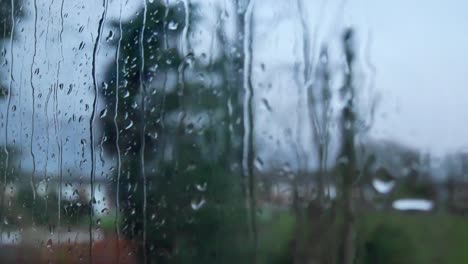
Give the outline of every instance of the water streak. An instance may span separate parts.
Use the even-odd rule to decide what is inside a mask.
[[[35,178],[36,164],[35,160],[35,156],[33,148],[33,144],[35,131],[34,127],[35,121],[35,87],[33,82],[34,70],[34,66],[37,53],[37,23],[38,15],[37,0],[34,0],[33,4],[34,6],[34,44],[32,62],[30,68],[30,84],[32,91],[32,123],[31,127],[30,150],[30,154],[32,158],[32,162],[33,170],[31,175],[30,184],[32,189],[33,197],[33,205],[35,202],[36,197]]]
[[[56,136],[56,140],[58,152],[58,162],[59,184],[58,207],[58,228],[60,231],[61,223],[61,202],[62,184],[63,174],[62,169],[63,155],[62,150],[63,146],[60,126],[58,123],[58,110],[59,112],[58,99],[59,77],[60,77],[61,65],[64,61],[63,48],[63,42],[64,20],[63,12],[64,4],[64,0],[62,0],[60,8],[60,25],[59,40],[61,60],[57,64],[56,82],[54,86],[54,100],[55,104],[54,115],[54,131]],[[58,238],[58,243],[60,243],[60,234]]]
[[[99,21],[98,28],[98,34],[97,34],[93,50],[92,63],[92,75],[94,92],[94,96],[90,121],[90,134],[91,168],[90,184],[91,192],[91,197],[89,205],[90,206],[89,225],[89,249],[90,263],[94,262],[93,261],[92,249],[93,245],[93,217],[94,211],[93,205],[96,201],[95,200],[94,179],[95,181],[95,167],[96,159],[94,151],[94,142],[95,132],[93,126],[95,120],[97,104],[99,97],[97,80],[96,75],[96,58],[99,51],[100,46],[100,42],[107,11],[108,0],[103,0],[103,10]]]
[[[117,121],[118,116],[119,98],[119,85],[120,75],[119,68],[120,70],[120,65],[119,61],[123,30],[122,27],[122,0],[120,0],[119,21],[119,38],[117,46],[115,58],[116,62],[116,81],[114,94],[115,96],[115,101],[114,116],[113,120],[115,129],[116,137],[115,141],[117,156],[117,177],[115,205],[116,205],[115,222],[115,231],[117,239],[117,262],[120,263],[120,234],[118,222],[119,217],[120,203],[120,188],[121,166],[121,154],[119,142],[119,129]]]
[[[244,64],[244,78],[243,83],[245,95],[244,100],[244,128],[243,151],[243,170],[244,176],[247,181],[248,195],[249,204],[248,204],[250,216],[250,228],[252,233],[253,247],[254,245],[253,252],[252,263],[256,263],[257,240],[256,213],[255,188],[255,181],[253,171],[253,156],[254,152],[253,147],[253,132],[254,128],[253,121],[253,96],[254,98],[251,72],[252,74],[252,58],[253,54],[252,49],[252,43],[253,13],[254,0],[250,0],[247,6],[244,16],[244,55],[245,59]]]
[[[143,180],[143,247],[144,263],[147,263],[147,232],[146,234],[147,226],[147,182],[145,170],[145,148],[146,142],[145,138],[146,130],[146,125],[145,121],[146,111],[145,101],[147,92],[144,82],[145,59],[144,40],[144,35],[146,26],[147,12],[147,5],[146,0],[143,0],[144,4],[143,18],[139,44],[140,44],[141,60],[141,65],[139,77],[141,97],[142,113],[141,117],[142,117],[141,123],[142,127],[141,132],[141,146],[140,150],[141,160],[141,172]]]
[[[11,104],[11,92],[13,80],[14,80],[13,75],[13,66],[14,62],[13,49],[13,37],[15,33],[15,19],[14,12],[15,8],[14,4],[14,0],[11,0],[11,16],[12,28],[10,34],[10,77],[8,89],[8,97],[5,126],[5,139],[4,152],[6,157],[5,160],[5,165],[3,179],[4,184],[3,189],[3,193],[4,195],[6,191],[7,181],[7,173],[9,164],[9,160],[8,139],[9,115]],[[2,215],[4,212],[4,196],[2,194],[1,203],[1,209]]]

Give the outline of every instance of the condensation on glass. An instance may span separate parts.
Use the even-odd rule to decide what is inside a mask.
[[[461,1],[394,1],[390,3],[358,1],[188,0],[110,0],[88,1],[50,0],[0,0],[0,259],[6,263],[312,263],[467,263],[468,259],[464,246],[468,241],[468,223],[465,218],[468,207],[468,128],[465,124],[467,89],[468,38],[463,33],[468,21],[464,11],[468,6]]]

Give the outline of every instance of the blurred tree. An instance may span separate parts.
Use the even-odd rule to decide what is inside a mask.
[[[11,46],[16,34],[14,31],[14,25],[13,21],[20,19],[23,15],[22,6],[22,1],[0,0],[0,39],[2,40],[0,45],[0,57],[3,57],[0,61],[2,66],[9,67],[11,58]],[[4,81],[0,83],[0,97],[6,95],[8,91],[7,86]],[[10,78],[4,78],[5,81]]]
[[[9,96],[11,87],[13,81],[12,70],[12,62],[13,58],[12,53],[13,45],[16,33],[15,28],[15,23],[23,17],[22,1],[0,0],[0,64],[5,70],[0,71],[0,99],[6,101],[10,100]],[[0,169],[1,197],[0,202],[1,206],[0,217],[2,219],[1,223],[2,230],[9,223],[13,223],[17,220],[18,208],[6,207],[7,203],[11,204],[12,195],[17,191],[13,184],[21,172],[18,172],[15,165],[19,158],[18,151],[7,145],[2,145],[0,148]],[[8,103],[6,106],[4,114],[2,114],[2,119],[7,119],[9,114]],[[2,134],[6,137],[8,130],[6,121],[2,126],[4,130]]]
[[[347,70],[345,71],[344,84],[340,91],[345,105],[341,111],[341,120],[340,124],[342,140],[341,149],[338,160],[338,167],[340,168],[341,180],[339,184],[341,185],[340,210],[343,220],[343,224],[341,229],[342,235],[339,240],[341,245],[342,250],[340,253],[340,262],[347,264],[352,264],[355,259],[356,250],[355,239],[356,235],[355,222],[356,220],[354,208],[353,185],[357,178],[358,169],[356,155],[356,145],[355,141],[358,130],[358,125],[359,117],[356,108],[356,95],[354,79],[354,64],[356,57],[356,52],[354,44],[354,31],[351,29],[346,29],[343,35],[342,40]]]
[[[311,116],[311,120],[314,125],[312,129],[314,137],[318,142],[317,154],[319,162],[317,185],[319,190],[318,199],[313,200],[308,203],[305,217],[300,213],[295,214],[304,220],[296,221],[296,236],[295,263],[311,262],[328,263],[336,262],[350,264],[355,261],[356,247],[355,208],[354,204],[356,185],[360,166],[357,157],[358,153],[356,138],[363,131],[360,127],[364,117],[360,115],[358,107],[357,93],[355,85],[355,70],[356,52],[354,44],[354,32],[351,28],[344,31],[342,37],[342,45],[345,62],[345,67],[342,86],[339,92],[343,106],[338,114],[339,135],[341,140],[337,159],[334,167],[327,173],[327,154],[330,149],[331,109],[331,97],[336,95],[331,93],[330,82],[333,78],[340,78],[330,70],[328,63],[328,56],[327,49],[323,48],[320,55],[319,63],[316,68],[316,81],[319,85],[312,85],[308,100]],[[323,176],[332,177],[335,173],[338,177],[329,180],[335,183],[338,190],[336,200],[329,201],[324,187]],[[295,212],[301,212],[297,208]]]
[[[239,138],[231,134],[232,128],[240,120],[229,109],[229,102],[238,87],[227,87],[228,79],[236,74],[237,65],[230,65],[222,39],[222,29],[216,23],[210,40],[208,53],[195,54],[190,47],[189,36],[200,18],[193,10],[197,10],[196,6],[183,2],[173,5],[157,1],[150,3],[128,22],[113,22],[120,34],[117,45],[116,61],[108,67],[106,80],[99,89],[105,106],[101,113],[101,122],[105,150],[116,159],[118,169],[115,177],[117,202],[123,223],[115,228],[124,236],[140,243],[142,259],[147,262],[166,263],[241,263],[248,247],[245,242],[246,223],[243,210],[244,204],[241,189],[241,176],[237,175],[234,160],[238,158]],[[234,108],[238,107],[235,99]]]
[[[2,0],[0,0],[0,37],[3,39],[10,37],[13,24],[12,21],[12,11],[15,12],[17,17],[21,15],[19,6],[21,6],[21,5],[20,1]],[[12,9],[12,4],[16,4],[16,8]]]

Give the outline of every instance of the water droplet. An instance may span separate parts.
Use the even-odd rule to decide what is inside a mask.
[[[186,132],[189,134],[192,134],[194,129],[194,124],[192,123],[188,123],[190,124],[187,124],[186,128]]]
[[[396,184],[394,177],[385,169],[383,168],[379,168],[375,173],[374,177],[372,181],[372,184],[376,191],[383,194],[387,194],[393,190]]]
[[[130,129],[133,125],[134,124],[132,120],[130,120],[128,125],[126,127],[125,125],[125,130],[126,130]]]
[[[272,109],[267,99],[263,98],[262,101],[264,107],[270,112],[272,111]]]
[[[195,186],[197,190],[203,192],[207,190],[207,183],[205,182],[202,184],[196,184]]]
[[[395,182],[393,181],[388,181],[388,182],[380,180],[381,179],[373,179],[372,184],[373,186],[379,193],[386,194],[392,191],[395,185]]]
[[[205,205],[206,201],[204,198],[200,198],[202,199],[193,199],[191,202],[191,208],[194,210],[198,210],[200,209]]]
[[[262,170],[264,165],[264,161],[259,157],[257,157],[254,162],[255,167],[259,170]]]
[[[108,110],[107,112],[107,108],[105,109],[103,109],[100,114],[100,118],[102,118],[106,117]]]
[[[148,133],[148,135],[149,135],[151,139],[156,140],[158,138],[158,134],[159,133],[155,132],[150,133],[152,132]]]
[[[110,30],[107,37],[106,36],[106,41],[110,41],[113,40],[114,36],[114,32],[111,30]]]
[[[172,21],[170,21],[168,25],[169,30],[177,30],[178,26],[179,26],[178,22]]]

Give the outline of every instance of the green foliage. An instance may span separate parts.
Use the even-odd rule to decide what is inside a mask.
[[[14,226],[22,225],[26,223],[30,226],[34,224],[35,225],[50,226],[56,223],[58,208],[56,203],[57,199],[57,195],[54,191],[45,197],[34,196],[34,194],[30,186],[26,185],[21,185],[17,191],[18,193],[16,197],[17,201],[19,201],[15,208],[11,208],[11,213],[13,214],[8,215],[11,222]]]
[[[12,38],[14,39],[16,34],[13,31],[13,20],[12,13],[14,16],[14,20],[17,21],[22,18],[24,14],[22,5],[22,1],[18,0],[13,1],[9,0],[0,0],[0,40],[4,41],[0,47],[0,62],[3,66],[4,60],[9,61],[10,59],[10,43],[9,39]],[[0,83],[0,99],[6,96],[9,89]],[[12,1],[15,4],[12,11]],[[6,76],[0,76],[0,80]],[[6,53],[8,49],[8,54]]]
[[[437,214],[415,213],[411,214],[394,212],[370,212],[361,215],[359,223],[360,247],[360,255],[358,263],[412,263],[416,264],[459,263],[467,263],[468,259],[468,255],[466,249],[468,234],[468,227],[464,218],[445,214]],[[392,253],[393,254],[387,262],[368,262],[373,260],[377,257],[381,258]]]
[[[12,1],[10,0],[0,0],[0,38],[3,39],[10,37],[12,28],[12,19],[11,15],[12,11]],[[18,18],[22,15],[23,11],[19,8],[21,5],[21,1],[14,1],[15,5],[15,7],[14,14],[16,18]]]
[[[120,227],[126,237],[140,243],[141,249],[146,251],[149,259],[158,263],[244,263],[249,246],[246,242],[246,221],[243,198],[240,183],[241,177],[232,171],[228,153],[233,152],[227,110],[226,74],[221,67],[204,67],[191,52],[185,54],[178,48],[185,24],[184,9],[183,5],[166,6],[160,0],[148,5],[145,24],[143,24],[144,10],[140,10],[139,15],[122,25],[123,32],[117,64],[113,63],[108,67],[106,81],[100,90],[108,113],[101,118],[105,141],[104,146],[107,153],[117,158],[120,150],[120,174],[114,176],[118,186],[122,223]],[[184,76],[195,76],[217,77],[221,82],[206,82]],[[223,65],[222,57],[210,65]],[[143,237],[147,239],[147,248],[143,248]],[[119,29],[120,21],[113,24]],[[178,76],[175,83],[171,76]],[[192,18],[191,25],[197,22]],[[143,43],[141,41],[144,26]]]
[[[287,211],[279,211],[272,208],[262,208],[261,211],[262,215],[268,214],[271,216],[267,218],[260,218],[259,223],[260,231],[259,229],[260,236],[259,247],[260,263],[273,263],[282,264],[293,263],[293,260],[291,242],[294,238],[294,217]]]
[[[407,233],[403,230],[401,228],[389,225],[380,225],[374,230],[369,239],[365,244],[365,255],[363,263],[368,264],[374,263],[385,264],[393,264],[397,263],[402,264],[412,264],[416,263],[414,252],[414,247],[410,238]]]

